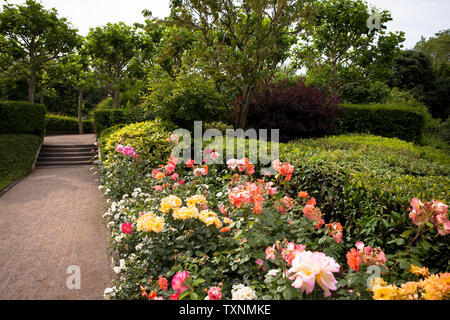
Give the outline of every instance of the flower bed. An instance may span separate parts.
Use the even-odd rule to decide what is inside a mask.
[[[397,252],[384,252],[382,247],[374,248],[359,241],[348,252],[343,242],[346,231],[338,221],[327,221],[319,203],[305,190],[293,195],[291,185],[296,170],[292,164],[276,160],[271,163],[277,174],[257,177],[253,164],[246,159],[229,159],[226,167],[214,164],[208,165],[208,160],[216,156],[213,150],[206,150],[207,164],[183,163],[171,156],[166,163],[154,169],[145,164],[131,145],[117,145],[112,164],[104,168],[100,186],[108,197],[108,211],[103,215],[107,219],[116,256],[115,272],[119,275],[111,288],[105,289],[105,298],[112,299],[319,299],[410,299],[449,298],[449,273],[436,274],[431,278],[405,287],[399,284],[410,280],[415,276],[400,269],[402,254]],[[418,240],[427,232],[445,237],[450,231],[446,205],[436,200],[429,204],[416,199],[411,202],[412,208],[409,221],[409,232],[414,234],[407,250],[415,248]],[[129,188],[133,183],[136,187],[132,193],[121,194],[125,184]],[[386,261],[390,256],[396,261]]]

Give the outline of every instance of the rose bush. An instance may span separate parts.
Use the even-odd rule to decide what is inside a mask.
[[[254,165],[247,159],[229,159],[226,166],[215,164],[197,164],[191,160],[185,164],[173,156],[156,168],[141,164],[139,154],[131,145],[117,145],[113,163],[103,168],[100,187],[108,197],[108,210],[104,215],[108,222],[114,249],[115,271],[118,275],[111,288],[105,289],[105,297],[111,299],[283,299],[365,299],[381,297],[399,297],[395,295],[378,294],[370,284],[374,268],[388,281],[397,283],[408,280],[409,275],[397,267],[402,258],[401,252],[384,252],[382,247],[373,248],[360,241],[350,251],[343,237],[346,231],[338,221],[327,221],[319,203],[305,190],[292,195],[291,179],[295,173],[295,167],[291,163],[274,160],[271,165],[277,174],[258,176]],[[448,225],[446,205],[434,200],[427,212],[433,209],[435,213],[427,213],[427,217],[433,221],[426,232],[439,230],[442,237]],[[418,234],[409,244],[407,250],[417,247],[417,240],[425,230],[425,226],[416,226],[416,212],[419,216],[422,209],[414,199],[410,225]],[[418,293],[417,298],[448,297],[448,289],[441,289],[437,295]],[[448,272],[437,276],[448,288]],[[209,157],[214,157],[214,150],[204,150]],[[122,192],[134,185],[133,192]],[[388,256],[391,260],[387,268]]]

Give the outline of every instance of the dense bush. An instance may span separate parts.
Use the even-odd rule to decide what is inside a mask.
[[[103,130],[116,124],[125,123],[125,119],[124,110],[120,109],[99,109],[94,112],[94,130],[97,136],[99,136]]]
[[[231,129],[233,129],[233,126],[224,123],[219,121],[215,121],[217,122],[209,122],[203,123],[203,126],[205,131],[209,129],[216,129],[220,130],[223,135],[225,136],[226,132],[226,130]]]
[[[159,163],[165,159],[170,155],[172,145],[167,140],[172,128],[168,128],[165,122],[159,120],[156,120],[130,124],[117,130],[113,129],[114,131],[105,139],[106,141],[101,147],[105,153],[105,163],[113,162],[113,156],[116,154],[115,149],[118,144],[127,145],[132,145],[141,158],[142,161],[144,161],[150,165]]]
[[[6,133],[27,134],[34,134],[41,137],[44,135],[46,109],[44,105],[18,101],[0,101],[0,134]]]
[[[383,104],[375,105],[359,105],[345,104],[340,122],[339,133],[368,133],[376,135],[380,135],[386,137],[395,137],[407,141],[420,141],[422,136],[425,125],[425,118],[423,113],[409,107],[400,105],[395,106]]]
[[[41,143],[42,139],[36,135],[26,134],[0,134],[0,143],[6,152],[0,152],[0,190],[7,186],[9,184],[25,176],[30,172],[36,156],[36,154]]]
[[[370,81],[372,82],[361,84],[355,84],[346,86],[339,91],[339,98],[342,103],[362,104],[373,103],[386,103],[387,100],[390,94],[391,89],[383,82],[379,81]]]
[[[333,137],[300,141],[282,146],[282,158],[294,164],[298,173],[293,179],[292,194],[301,190],[307,190],[318,199],[328,219],[335,219],[344,225],[345,237],[352,244],[357,234],[365,243],[375,246],[382,245],[390,252],[394,252],[411,238],[407,234],[397,237],[408,222],[408,208],[412,197],[429,200],[434,199],[448,203],[450,199],[450,159],[447,154],[429,147],[420,147],[410,143],[395,139],[361,135],[345,135]],[[423,241],[425,247],[431,242],[433,250],[412,251],[404,256],[414,261],[426,259],[429,266],[448,270],[448,261],[442,257],[449,257],[449,238],[432,235],[428,235]]]
[[[227,122],[231,121],[227,106],[229,102],[226,95],[219,93],[213,81],[198,75],[185,73],[178,75],[175,79],[171,77],[164,77],[151,79],[146,97],[144,107],[149,108],[146,113],[149,114],[153,113],[154,116],[164,120],[169,120],[174,122],[178,126],[189,130],[193,128],[194,120],[200,120],[205,122],[218,121],[222,121]]]
[[[368,290],[368,278],[378,270],[385,281],[397,284],[415,279],[406,269],[416,272],[412,264],[429,266],[432,273],[448,270],[447,262],[441,258],[449,256],[448,237],[449,229],[435,223],[417,226],[408,211],[411,194],[427,201],[431,196],[440,199],[448,198],[448,157],[430,148],[420,148],[400,140],[369,136],[343,136],[285,144],[283,157],[292,159],[298,167],[286,162],[272,162],[276,174],[261,176],[253,165],[245,159],[233,159],[227,165],[182,163],[173,157],[159,164],[148,165],[130,142],[127,149],[116,149],[109,154],[115,162],[101,166],[100,188],[107,197],[108,211],[103,215],[107,220],[115,255],[113,270],[119,275],[105,291],[105,298],[110,299],[239,299],[378,299],[382,290]],[[448,299],[450,292],[445,286],[437,288],[431,297],[424,284],[417,296],[423,299]],[[396,299],[411,299],[411,293],[399,290],[394,294],[385,293],[381,298]],[[435,181],[423,190],[420,186],[425,180],[418,181],[409,194],[409,184],[430,174]],[[212,158],[215,151],[204,149],[202,154]],[[441,212],[448,208],[438,203]],[[439,176],[447,180],[436,183]],[[396,184],[395,178],[406,178]],[[386,189],[383,183],[388,184],[393,190]],[[297,280],[312,279],[308,283]],[[189,285],[180,289],[183,283]]]
[[[46,133],[72,133],[79,134],[78,119],[74,117],[60,115],[47,114],[45,123]],[[93,133],[93,120],[83,120],[83,133]]]
[[[320,137],[332,132],[337,126],[339,117],[340,109],[336,100],[328,96],[326,92],[312,85],[306,86],[303,80],[299,80],[295,85],[289,85],[289,81],[283,81],[276,84],[270,84],[264,87],[259,91],[255,93],[251,102],[247,119],[248,123],[248,127],[258,129],[280,129],[280,141],[289,141],[297,138],[312,137]]]

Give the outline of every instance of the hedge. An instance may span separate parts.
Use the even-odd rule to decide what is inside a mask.
[[[10,133],[21,134],[34,134],[43,138],[45,126],[45,119],[46,109],[44,105],[21,101],[0,101],[0,134]]]
[[[78,120],[76,117],[73,117],[58,115],[47,114],[46,116],[45,123],[46,133],[72,133],[77,134],[79,133]],[[93,120],[83,120],[83,133],[93,133]]]
[[[42,139],[36,135],[30,134],[0,134],[0,143],[3,149],[8,151],[0,153],[0,190],[2,189],[11,183],[25,176],[31,172],[31,169],[35,159],[37,151],[41,143]]]
[[[384,246],[385,252],[396,252],[396,243],[392,243],[392,236],[402,234],[408,225],[412,225],[408,215],[409,204],[413,196],[425,201],[436,199],[448,204],[450,200],[450,158],[448,154],[430,147],[422,147],[394,138],[386,138],[368,135],[343,135],[317,139],[310,139],[281,145],[282,160],[291,162],[295,167],[295,173],[291,182],[292,197],[301,190],[305,190],[315,197],[325,215],[327,221],[339,221],[344,227],[344,244],[351,248],[357,240],[373,246]],[[450,238],[441,236],[436,233],[434,239],[428,239],[428,242],[435,243],[441,253],[430,251],[428,265],[447,270],[450,266],[447,261],[450,256]]]
[[[120,109],[107,109],[105,110],[96,110],[94,113],[94,130],[97,136],[100,136],[101,132],[107,128],[117,124],[125,123],[125,117],[124,110]]]
[[[106,156],[104,163],[107,166],[117,153],[115,149],[118,144],[133,146],[142,161],[146,161],[151,167],[151,165],[155,166],[165,162],[170,155],[173,146],[166,140],[170,136],[170,132],[161,120],[157,119],[152,121],[148,121],[130,124],[123,127],[110,133],[105,143],[101,143],[102,157]]]
[[[336,133],[366,133],[388,137],[394,137],[402,140],[418,142],[421,140],[425,124],[425,115],[419,111],[406,106],[382,104],[371,105],[343,104],[344,108],[340,123],[340,128]]]

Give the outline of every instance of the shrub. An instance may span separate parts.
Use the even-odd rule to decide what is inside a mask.
[[[320,137],[332,132],[336,127],[338,122],[340,109],[336,100],[327,95],[327,93],[312,85],[306,86],[303,80],[299,80],[296,85],[291,85],[286,81],[267,85],[259,91],[255,93],[251,102],[247,119],[249,127],[257,129],[280,129],[280,141],[289,141],[297,138],[314,137]]]
[[[0,134],[6,133],[27,134],[34,134],[41,137],[44,135],[46,109],[44,105],[18,101],[0,101]]]
[[[170,134],[170,132],[161,120],[155,120],[153,121],[149,121],[131,124],[123,127],[111,133],[102,147],[106,153],[106,158],[105,162],[108,163],[108,157],[111,161],[116,152],[115,149],[118,144],[127,145],[132,145],[136,151],[139,157],[142,161],[146,161],[150,165],[162,162],[167,159],[170,154],[172,146],[167,140],[167,138]]]
[[[72,117],[60,115],[47,114],[45,123],[46,133],[70,133],[79,134],[78,121],[77,117]],[[93,133],[93,120],[83,120],[83,133]]]
[[[408,208],[412,197],[429,200],[434,199],[448,203],[450,199],[450,159],[447,154],[429,147],[416,146],[412,143],[394,139],[362,135],[344,135],[326,138],[306,140],[282,145],[282,159],[291,162],[299,173],[292,180],[292,194],[301,190],[307,190],[318,199],[327,218],[339,221],[344,225],[346,243],[354,244],[357,236],[364,242],[374,246],[383,246],[390,252],[395,252],[398,246],[393,240],[393,235],[402,233],[401,229],[408,223]],[[442,252],[448,252],[448,238],[436,236],[436,240],[428,237],[426,241],[436,243],[435,250],[419,255],[422,259],[426,259],[429,265],[435,268],[448,269],[447,261],[442,260]],[[407,236],[398,243],[407,241]]]
[[[358,104],[377,103],[386,103],[387,100],[390,94],[391,90],[384,82],[378,81],[371,81],[371,82],[359,85],[357,84],[346,86],[340,90],[339,95],[341,102],[346,103]]]
[[[440,135],[445,142],[450,143],[450,116],[449,116],[446,121],[444,121],[441,125],[440,131]]]
[[[2,189],[11,183],[25,176],[30,173],[39,147],[41,143],[42,139],[36,135],[26,134],[0,134],[0,143],[6,152],[0,152],[0,190]]]
[[[100,187],[108,197],[108,208],[104,216],[108,222],[114,253],[118,258],[113,270],[119,275],[105,291],[105,299],[204,299],[208,294],[209,298],[240,299],[317,299],[331,297],[331,299],[376,299],[387,296],[366,290],[375,270],[380,272],[386,282],[398,284],[412,279],[405,269],[419,270],[411,265],[430,267],[431,274],[448,270],[447,261],[441,261],[449,255],[447,231],[435,219],[439,209],[439,219],[445,219],[446,207],[438,203],[429,218],[432,226],[415,225],[418,221],[410,218],[407,210],[395,212],[386,210],[383,206],[368,208],[364,204],[377,201],[369,192],[361,196],[354,190],[341,192],[331,205],[336,206],[349,203],[362,203],[366,220],[360,219],[355,223],[359,230],[347,225],[343,228],[339,222],[346,222],[346,217],[341,214],[331,218],[321,202],[315,198],[321,191],[330,192],[330,185],[314,179],[310,183],[318,183],[319,188],[297,193],[298,182],[311,177],[305,168],[324,169],[323,174],[339,173],[339,169],[349,169],[346,174],[372,173],[371,178],[390,171],[401,176],[402,171],[435,174],[448,174],[448,160],[440,153],[398,140],[369,136],[345,136],[286,144],[285,152],[291,151],[296,162],[302,165],[297,169],[289,163],[273,162],[277,175],[259,176],[250,162],[231,161],[227,168],[211,164],[194,165],[181,163],[172,157],[158,165],[146,166],[132,152],[133,145],[111,154],[117,160],[112,167],[101,166]],[[427,162],[408,169],[407,162],[421,159],[433,163],[434,167],[427,169]],[[437,299],[448,299],[448,291],[443,286],[435,289]],[[340,159],[340,155],[357,158],[354,162],[344,159],[333,168],[333,159]],[[379,216],[385,221],[387,232],[379,233]],[[327,160],[327,152],[342,150],[350,153],[333,154],[336,158]],[[398,292],[395,299],[411,299],[408,292]],[[343,184],[335,183],[336,188],[351,189],[352,184]],[[380,248],[368,242],[374,238],[381,241]],[[371,172],[367,162],[374,162],[375,173]],[[314,279],[304,286],[299,280]],[[423,291],[418,293],[418,298],[427,299]],[[352,214],[351,206],[347,207],[343,212]],[[295,153],[295,149],[302,149],[305,153]],[[305,165],[309,156],[315,159]],[[403,181],[394,187],[407,185]],[[180,287],[185,279],[188,286]],[[237,285],[243,290],[239,295]],[[306,161],[298,156],[306,156]]]
[[[209,129],[216,129],[220,130],[223,135],[225,135],[227,129],[233,129],[233,126],[226,124],[222,122],[218,121],[219,122],[208,122],[203,124],[204,128],[205,131]]]
[[[115,125],[110,127],[102,131],[99,137],[98,136],[99,146],[101,147],[106,145],[107,141],[111,134],[120,129],[128,125],[126,124],[117,124]],[[106,151],[104,148],[100,148],[101,155],[102,157],[106,156]]]
[[[94,130],[97,136],[99,136],[103,130],[116,124],[124,123],[125,121],[124,110],[120,109],[104,109],[100,110],[96,110],[94,113]]]
[[[377,105],[359,105],[345,104],[338,132],[341,133],[368,133],[388,137],[395,137],[407,141],[415,141],[417,142],[421,140],[425,124],[425,118],[422,113],[409,107],[400,105],[395,106],[383,104]]]
[[[149,93],[145,98],[146,102],[143,106],[147,106],[148,110],[147,114],[153,114],[160,119],[173,121],[177,126],[191,130],[195,120],[207,122],[216,121],[222,121],[227,122],[231,120],[227,109],[228,99],[226,95],[219,93],[213,81],[205,78],[199,75],[184,73],[176,76],[176,78],[168,77],[162,77],[151,82],[148,89]]]
[[[410,92],[406,91],[402,91],[397,88],[392,88],[389,93],[389,96],[387,97],[386,104],[396,106],[400,105],[406,107],[406,106],[424,115],[425,121],[425,127],[432,125],[433,119],[428,107],[416,99],[414,97]]]

